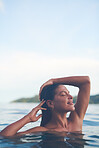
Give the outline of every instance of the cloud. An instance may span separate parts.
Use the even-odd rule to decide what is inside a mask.
[[[99,93],[98,87],[99,77],[99,61],[91,59],[85,58],[74,57],[58,58],[58,57],[42,55],[38,53],[34,52],[27,52],[18,51],[14,52],[2,52],[0,56],[0,84],[1,98],[5,99],[9,98],[9,100],[22,97],[25,96],[32,96],[38,93],[39,89],[40,86],[46,81],[51,78],[59,77],[63,77],[77,75],[89,75],[91,79],[92,85],[91,90],[92,88],[92,94]],[[75,90],[72,91],[70,90],[74,96],[76,93],[75,94]]]
[[[7,55],[3,56],[0,61],[0,74],[3,79],[6,79],[6,83],[8,80],[12,81],[16,78],[17,79],[20,81],[21,79],[21,81],[25,79],[26,81],[30,80],[34,80],[40,78],[46,78],[52,76],[54,77],[59,76],[73,75],[82,74],[92,74],[99,72],[99,70],[96,68],[99,67],[99,61],[90,59],[75,57],[57,58],[49,56],[41,55],[37,54],[39,53],[31,52],[18,52],[20,51],[13,53],[7,53]]]

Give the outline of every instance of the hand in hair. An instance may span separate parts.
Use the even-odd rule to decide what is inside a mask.
[[[38,120],[38,119],[42,117],[42,114],[41,114],[37,116],[36,115],[39,110],[46,110],[46,108],[42,108],[42,106],[45,102],[43,99],[40,104],[34,108],[32,110],[28,115],[27,113],[28,119],[29,117],[30,122],[34,122]]]
[[[51,79],[49,80],[43,84],[40,88],[39,94],[39,98],[40,100],[40,95],[42,90],[45,86],[52,85],[53,85],[53,79]]]

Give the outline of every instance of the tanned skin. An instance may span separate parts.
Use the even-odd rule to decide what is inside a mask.
[[[73,77],[68,77],[51,79],[46,82],[41,86],[39,96],[43,88],[48,85],[56,84],[60,84],[56,90],[56,92],[53,100],[48,100],[46,101],[47,105],[51,108],[52,112],[52,117],[48,124],[45,125],[45,127],[40,126],[32,128],[23,132],[18,132],[22,127],[28,123],[37,121],[38,119],[42,117],[42,113],[38,116],[36,116],[37,112],[40,110],[46,110],[46,108],[42,108],[42,106],[45,102],[43,99],[40,104],[34,108],[33,108],[31,112],[26,115],[21,119],[9,125],[4,129],[0,132],[0,135],[5,136],[19,136],[25,134],[27,134],[37,132],[48,131],[52,131],[63,132],[61,131],[71,132],[82,131],[82,127],[84,116],[86,112],[89,103],[90,93],[90,80],[88,76],[71,76]],[[69,85],[74,86],[79,88],[79,90],[76,103],[75,104],[74,106],[73,102],[73,98],[70,94],[66,87],[63,85]],[[70,111],[70,114],[68,118],[66,118],[66,114]]]

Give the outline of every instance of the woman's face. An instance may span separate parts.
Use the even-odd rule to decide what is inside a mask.
[[[64,85],[60,85],[56,88],[55,93],[55,94],[53,102],[55,111],[59,112],[63,112],[74,111],[75,109],[73,102],[73,98],[72,97],[69,93],[69,92],[65,86]]]

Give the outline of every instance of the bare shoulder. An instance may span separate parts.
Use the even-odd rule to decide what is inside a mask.
[[[38,127],[35,127],[29,130],[32,132],[39,132],[48,131],[48,129],[44,127],[40,126],[36,126]]]
[[[83,121],[80,117],[79,119],[78,113],[77,115],[76,111],[72,111],[74,112],[71,112],[69,117],[68,118],[68,122],[69,132],[78,131],[82,131],[82,127]]]
[[[22,132],[18,132],[15,136],[19,136],[23,135],[28,134],[39,132],[49,131],[48,130],[48,129],[44,127],[40,126],[38,126],[33,128],[32,128],[28,130]]]

